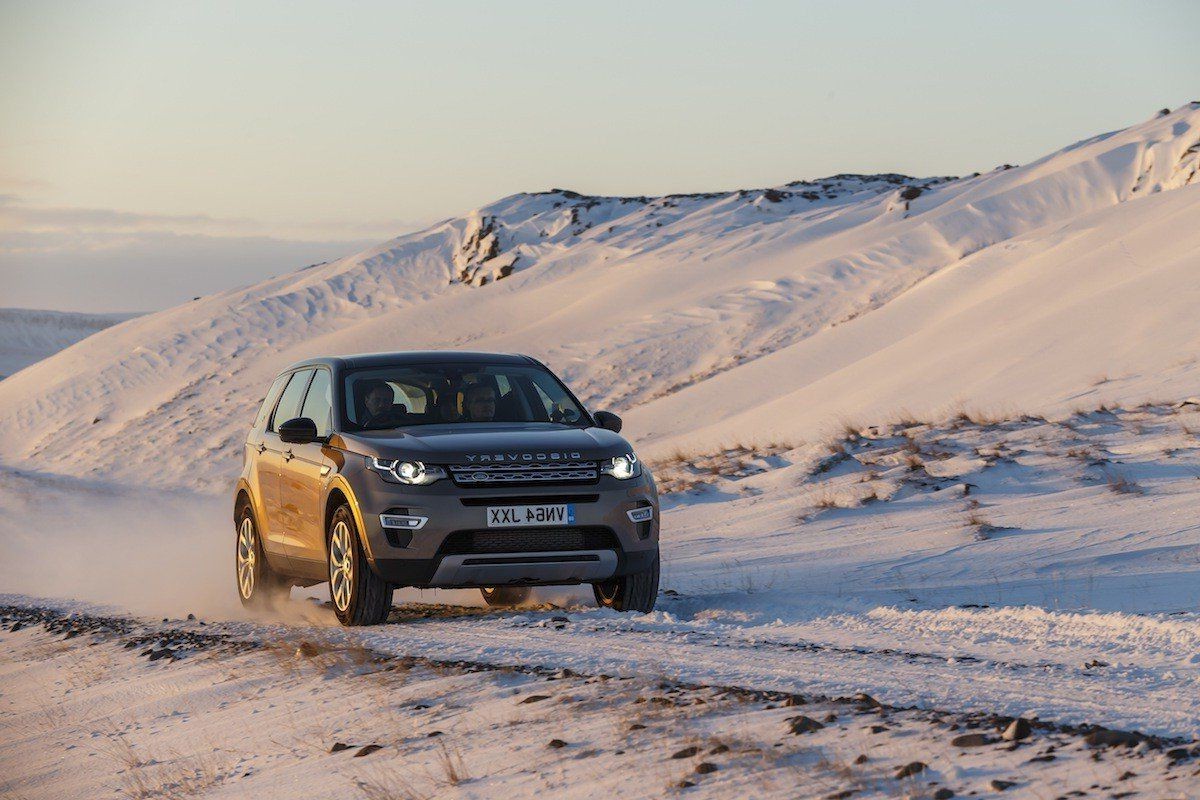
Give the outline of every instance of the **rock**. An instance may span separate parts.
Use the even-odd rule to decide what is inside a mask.
[[[1183,747],[1175,748],[1166,751],[1166,756],[1172,761],[1180,761],[1189,758],[1191,755],[1187,749]]]
[[[872,725],[869,729],[872,734],[876,734],[884,732],[890,729],[886,726],[882,725]]]
[[[165,658],[174,658],[174,651],[169,648],[160,648],[162,649],[155,650],[150,653],[148,657],[150,661],[156,661]]]
[[[633,731],[646,729],[646,725],[638,723],[634,723],[629,726],[628,730]]]
[[[728,745],[722,743],[715,746],[709,751],[709,755],[715,755],[724,753],[729,752],[730,749]]]
[[[948,800],[954,797],[955,795],[954,791],[946,787],[941,787],[934,792],[933,796],[933,800]]]
[[[700,762],[696,767],[696,772],[699,774],[709,774],[718,771],[719,767],[715,764],[711,762]]]
[[[985,734],[981,733],[970,733],[957,736],[952,739],[951,744],[954,746],[963,748],[985,746],[994,742],[992,738]]]
[[[16,632],[21,630],[24,626],[23,622],[18,621],[14,623],[9,628],[10,632]]]
[[[188,613],[186,619],[190,621],[194,621],[196,620],[196,616],[192,613]]]
[[[520,704],[527,704],[539,702],[550,698],[548,695],[541,695],[533,694],[535,695],[530,695],[520,701]]]
[[[1141,742],[1143,738],[1140,734],[1099,728],[1089,733],[1085,738],[1085,742],[1090,745],[1106,747],[1117,746],[1134,746]]]
[[[669,757],[672,759],[683,759],[692,757],[696,755],[700,752],[700,748],[696,746],[689,746],[676,752]]]
[[[804,697],[800,695],[793,694],[784,699],[782,705],[785,707],[793,707],[808,704]]]
[[[694,782],[685,779],[681,779],[676,785],[677,787],[682,789],[691,787],[696,786]]]
[[[556,738],[549,741],[547,747],[554,749],[560,749],[566,747],[567,743],[565,741]]]
[[[1017,741],[1025,739],[1030,736],[1032,731],[1030,723],[1023,718],[1016,718],[1012,722],[1005,730],[1002,735],[1002,738],[1007,741]]]
[[[295,653],[296,657],[311,658],[316,657],[319,653],[319,651],[315,644],[307,641],[303,641],[298,646]]]
[[[1053,754],[1045,754],[1029,758],[1026,763],[1050,762],[1056,760],[1056,756]]]
[[[859,765],[867,763],[869,761],[869,757],[865,754],[861,754],[855,758],[853,762],[854,764]]]
[[[1125,781],[1137,776],[1137,773],[1130,771],[1126,771],[1118,777],[1117,781]]]
[[[861,706],[868,708],[881,708],[882,704],[870,695],[866,693],[859,693],[854,696],[854,701]]]
[[[899,768],[895,774],[895,779],[903,779],[923,772],[928,767],[925,763],[917,761],[913,761]]]
[[[824,722],[829,723],[835,722],[838,718],[836,713],[830,712],[824,718]]]
[[[354,755],[355,758],[367,756],[377,751],[382,749],[382,746],[377,744],[370,744],[360,748]]]
[[[826,800],[844,800],[852,796],[857,791],[854,789],[847,789],[830,794],[826,796]]]
[[[1002,792],[1016,785],[1016,783],[1012,781],[993,779],[990,783],[990,785],[995,791]]]
[[[804,734],[822,729],[826,726],[812,718],[802,715],[787,718],[790,733],[795,734]]]
[[[331,753],[335,753],[350,749],[355,746],[340,742],[335,742],[332,746],[329,751]]]

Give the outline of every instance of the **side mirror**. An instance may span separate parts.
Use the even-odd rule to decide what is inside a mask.
[[[592,416],[600,427],[611,431],[615,433],[620,433],[622,426],[622,421],[620,417],[613,413],[605,411],[598,411]]]
[[[304,444],[317,441],[319,437],[315,422],[311,419],[302,417],[289,420],[281,424],[278,429],[278,433],[282,442],[296,444]]]

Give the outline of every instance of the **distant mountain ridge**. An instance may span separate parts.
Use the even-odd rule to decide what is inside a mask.
[[[129,313],[97,314],[14,308],[0,308],[0,380],[98,331],[135,316]]]
[[[1193,298],[1174,268],[1190,263],[1200,161],[1200,104],[1191,104],[1136,125],[1077,143],[1030,164],[956,179],[844,175],[764,189],[657,197],[592,197],[565,190],[515,195],[343,259],[206,297],[102,331],[0,384],[0,463],[85,476],[146,476],[133,443],[151,438],[181,458],[157,465],[149,481],[218,489],[235,473],[240,444],[261,395],[278,368],[311,354],[447,347],[525,351],[543,358],[567,378],[589,405],[625,412],[640,446],[711,445],[730,435],[811,436],[833,416],[992,398],[1040,407],[1068,404],[1119,356],[1152,361],[1158,370],[1192,354],[1196,314],[1182,309]],[[1079,286],[1096,288],[1144,274],[1148,283],[1125,287],[1151,309],[1116,307],[1096,320],[1068,305]],[[947,325],[950,308],[979,320],[898,359],[886,358],[909,337]],[[873,360],[881,365],[834,396],[783,399]],[[1040,336],[1081,340],[1072,359],[1037,372]],[[1013,309],[1018,304],[1027,333],[1011,342],[997,339],[997,326]],[[1028,292],[1031,281],[1067,273],[1092,276]],[[1157,319],[1171,319],[1179,334],[1151,343],[1147,331],[1163,336]],[[1004,384],[1013,357],[1034,366]],[[1112,391],[1144,391],[1145,382],[1109,386]],[[1120,335],[1118,349],[1087,346]],[[985,284],[992,293],[958,308]],[[978,362],[955,360],[958,351],[978,353]],[[957,293],[925,301],[953,282]],[[1061,317],[1075,320],[1071,329],[1055,327]]]

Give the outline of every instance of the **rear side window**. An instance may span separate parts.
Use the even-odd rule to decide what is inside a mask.
[[[300,406],[310,379],[313,374],[313,369],[307,369],[294,373],[283,392],[270,424],[269,430],[276,431],[278,425],[299,416]]]
[[[331,413],[332,409],[331,380],[329,371],[324,369],[318,369],[315,373],[304,402],[300,416],[313,420],[317,428],[318,435],[322,437],[328,436],[331,431]]]
[[[268,418],[285,386],[291,376],[288,374],[280,376],[274,381],[262,403],[257,417],[253,426],[255,430],[259,430],[264,429]]]

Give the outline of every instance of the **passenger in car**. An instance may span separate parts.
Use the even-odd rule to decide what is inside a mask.
[[[466,421],[477,422],[490,422],[495,419],[496,411],[496,390],[489,384],[475,384],[467,387],[464,393],[464,409]]]

